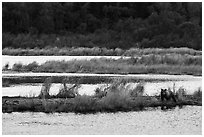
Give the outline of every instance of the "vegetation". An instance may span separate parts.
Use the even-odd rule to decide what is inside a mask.
[[[113,59],[101,59],[66,61],[49,61],[40,65],[36,62],[26,65],[15,63],[9,71],[9,63],[3,67],[3,71],[31,72],[48,72],[91,73],[137,74],[139,73],[170,74],[183,74],[202,75],[202,2],[164,2],[151,3],[133,2],[116,2],[101,3],[93,2],[75,2],[77,3],[63,2],[46,3],[42,2],[2,2],[2,41],[3,55],[10,55],[19,56],[24,55],[28,56],[45,55],[67,55],[114,56],[129,56],[132,58],[115,60]],[[39,77],[35,79],[26,77],[18,78],[3,78],[3,86],[9,86],[14,83],[26,82],[30,81],[35,82],[44,82],[40,94],[36,97],[20,97],[16,98],[2,97],[2,112],[22,112],[26,111],[51,113],[56,112],[93,113],[100,112],[135,111],[143,110],[149,107],[159,107],[165,105],[169,107],[188,105],[202,105],[202,92],[200,88],[192,95],[186,95],[186,89],[180,88],[176,93],[178,102],[174,103],[170,101],[162,104],[159,96],[144,96],[144,83],[140,83],[136,87],[132,88],[123,80],[117,80],[107,86],[96,89],[96,94],[92,96],[81,95],[77,94],[77,90],[81,83],[85,83],[106,81],[111,81],[112,78],[83,77],[77,84],[79,77],[73,77],[72,85],[68,86],[68,81],[63,77],[45,78]],[[50,95],[49,92],[52,82],[61,81],[63,78],[62,87],[57,95]]]
[[[68,87],[67,84],[67,82],[70,80],[66,78],[62,80],[64,81],[62,82],[63,86],[59,91],[59,92],[56,96],[56,97],[61,98],[71,98],[75,97],[79,95],[78,90],[78,89],[80,86],[80,84],[73,84]]]
[[[5,48],[2,50],[2,54],[4,55],[23,56],[38,56],[42,55],[47,56],[54,56],[52,55],[59,56],[104,56],[138,56],[152,54],[163,54],[161,55],[168,54],[172,54],[172,53],[177,54],[186,55],[184,54],[197,56],[198,55],[202,55],[202,51],[192,49],[188,48],[169,48],[165,49],[161,48],[143,48],[145,49],[137,48],[133,48],[125,50],[119,48],[113,49],[108,49],[104,47],[102,48],[95,47],[91,48],[80,47],[76,48],[72,47],[73,48],[64,47],[60,48],[56,47],[52,48],[53,47],[46,47],[41,49],[37,48],[32,49],[28,48],[24,49],[20,48],[13,49],[15,48]]]
[[[110,83],[114,77],[100,76],[82,76],[84,77],[78,76],[73,76],[69,77],[61,76],[52,76],[52,82],[55,83],[61,83],[63,80],[68,78],[67,84],[73,84],[73,85],[77,83],[78,84],[97,84],[106,83]],[[28,77],[14,77],[10,76],[12,77],[2,77],[2,86],[5,87],[16,84],[34,83],[44,83],[44,82],[47,77],[42,76]],[[132,78],[131,81],[137,82],[142,79],[136,79]],[[150,80],[149,81],[153,81],[151,80]],[[145,80],[147,81],[149,80]],[[157,81],[159,81],[158,79]]]
[[[46,2],[2,2],[2,48],[12,47],[13,49],[20,48],[26,49],[27,48],[33,49],[34,48],[57,47],[59,48],[66,47],[105,47],[109,49],[113,49],[118,48],[122,49],[137,48],[152,48],[187,47],[200,50],[202,49],[202,2],[118,2],[77,2],[73,3],[69,2],[56,2],[52,3]],[[61,54],[65,54],[62,49]]]
[[[102,58],[98,59],[84,60],[61,61],[48,61],[43,64],[39,65],[38,64],[34,62],[30,64],[26,65],[23,65],[18,63],[13,65],[12,70],[12,71],[25,72],[31,71],[34,72],[56,72],[60,73],[64,72],[69,73],[100,73],[105,74],[103,73],[124,74],[144,74],[148,73],[155,74],[180,74],[201,75],[202,73],[202,56],[195,56],[186,54],[182,55],[180,54],[172,53],[170,54],[151,54],[133,57],[127,59],[123,59],[123,58],[115,60],[116,59],[108,59]]]
[[[48,77],[50,78],[46,78],[44,84],[42,86],[41,91],[39,97],[40,98],[45,99],[46,98],[50,98],[49,91],[51,87],[52,83],[52,77]]]
[[[160,96],[144,96],[144,87],[142,83],[140,83],[135,87],[131,88],[125,80],[118,79],[111,84],[107,86],[99,91],[96,90],[96,94],[93,96],[82,95],[78,95],[74,97],[65,97],[66,95],[63,97],[59,97],[58,95],[48,96],[42,99],[34,97],[3,97],[2,102],[2,111],[7,113],[12,112],[22,112],[26,111],[37,112],[44,112],[48,113],[57,112],[65,112],[86,113],[107,112],[130,111],[137,111],[144,110],[149,107],[155,107],[168,106],[168,108],[173,108],[177,106],[181,107],[184,105],[202,105],[202,96],[198,96],[198,94],[202,94],[200,89],[192,95],[187,95],[183,96],[182,100],[178,99],[176,103],[172,101],[162,102],[160,100]],[[106,94],[100,97],[100,92],[106,92]],[[176,92],[180,93],[180,89]],[[62,95],[61,93],[66,93],[62,92],[59,94]]]

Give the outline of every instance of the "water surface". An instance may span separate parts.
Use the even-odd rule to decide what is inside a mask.
[[[130,134],[136,135],[147,134],[145,135],[160,134],[169,135],[173,134],[186,135],[194,134],[195,135],[202,135],[202,106],[186,106],[181,109],[177,108],[171,110],[165,111],[161,111],[160,109],[143,111],[137,112],[129,112],[107,113],[88,114],[60,113],[47,114],[43,113],[29,113],[31,112],[23,113],[14,113],[8,114],[6,113],[2,114],[2,131],[3,135],[34,135],[39,134],[43,135],[64,134],[70,135],[71,134],[94,134],[101,135],[106,134],[113,135],[111,134],[123,135],[121,134],[132,135]]]
[[[160,92],[161,88],[168,88],[168,87],[172,89],[173,87],[174,82],[175,84],[175,88],[176,92],[179,88],[183,88],[186,89],[186,93],[189,94],[193,94],[199,88],[203,89],[202,88],[202,81],[196,81],[192,80],[194,81],[172,81],[156,82],[158,81],[152,82],[148,82],[144,83],[144,95],[158,95]],[[3,87],[2,90],[2,96],[35,96],[39,95],[41,90],[42,84],[38,83],[39,84],[22,84],[14,85],[10,87]],[[95,89],[98,87],[105,86],[108,84],[80,84],[82,85],[78,88],[79,94],[83,95],[84,94],[88,95],[92,95],[95,93]],[[55,83],[54,85],[53,83],[50,89],[50,94],[52,95],[56,95],[63,86],[63,85],[59,83]],[[129,83],[131,89],[137,86],[139,84],[137,83]],[[68,86],[70,85],[68,84],[67,84]]]

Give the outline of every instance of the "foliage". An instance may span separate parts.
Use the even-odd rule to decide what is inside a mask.
[[[56,47],[105,47],[113,49],[117,48],[128,49],[132,47],[137,48],[153,48],[158,47],[162,48],[177,47],[187,47],[202,50],[202,2],[130,2],[110,2],[106,3],[104,2],[100,3],[96,2],[77,2],[73,3],[67,2],[53,2],[55,3],[31,2],[28,3],[24,2],[2,2],[2,47],[4,48],[8,47],[19,48],[21,47],[26,48],[43,48],[47,46]],[[60,54],[65,54],[62,50]]]

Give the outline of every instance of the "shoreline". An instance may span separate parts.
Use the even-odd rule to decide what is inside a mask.
[[[195,81],[202,81],[202,76],[182,75],[176,75],[148,74],[129,74],[125,75],[119,74],[100,74],[80,73],[34,73],[30,72],[32,73],[26,73],[6,74],[2,74],[2,79],[3,87],[7,87],[10,85],[14,84],[33,83],[44,83],[45,79],[49,77],[52,78],[52,83],[60,83],[65,79],[69,79],[68,83],[76,84],[74,83],[83,84],[93,84],[110,83],[116,79],[124,79],[130,82],[134,82],[138,83],[142,81],[144,82],[148,82],[157,81],[157,82],[162,81],[160,82],[167,81],[190,81],[188,80]]]
[[[102,97],[102,99],[101,99],[90,96],[81,96],[73,98],[59,98],[53,97],[50,99],[40,99],[36,97],[2,97],[2,112],[4,113],[21,112],[37,112],[52,113],[56,112],[60,113],[63,112],[67,113],[71,112],[85,114],[102,112],[106,113],[113,112],[119,112],[140,111],[144,111],[148,108],[156,108],[164,106],[164,110],[172,109],[173,108],[177,107],[181,108],[184,106],[202,106],[202,98],[198,98],[194,97],[191,95],[186,95],[185,100],[181,100],[176,103],[175,103],[171,101],[162,103],[159,99],[159,97],[151,96],[143,96],[132,98],[127,101],[117,104],[117,103],[113,101],[109,102],[104,102]]]

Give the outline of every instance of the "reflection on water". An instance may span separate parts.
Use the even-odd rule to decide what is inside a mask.
[[[156,82],[146,82],[144,86],[144,93],[148,95],[157,95],[159,92],[161,88],[166,88],[170,87],[172,90],[173,84],[174,82],[175,84],[175,90],[177,90],[181,87],[185,88],[187,92],[187,94],[191,94],[196,91],[200,86],[202,89],[202,81],[198,81],[192,80],[194,81],[174,81]],[[20,84],[22,85],[17,85],[9,87],[3,87],[2,90],[2,95],[5,96],[36,96],[40,94],[40,92],[42,84],[37,84],[33,85],[29,84]],[[83,95],[84,94],[89,95],[93,95],[96,88],[105,85],[103,84],[94,84],[96,85],[88,84],[82,84],[80,88],[77,90],[79,90],[79,94]],[[62,86],[62,84],[52,84],[52,86],[50,90],[50,94],[52,95],[56,95],[59,91],[59,90]],[[132,87],[134,87],[138,84],[136,83],[131,83]]]
[[[162,111],[160,109],[143,111],[139,112],[129,112],[107,113],[87,114],[61,113],[46,114],[44,113],[16,113],[6,114],[6,113],[2,115],[2,124],[3,134],[99,134],[125,134],[129,135],[134,134],[197,134],[201,135],[202,129],[202,106],[186,106],[181,109],[175,108],[174,110]]]

